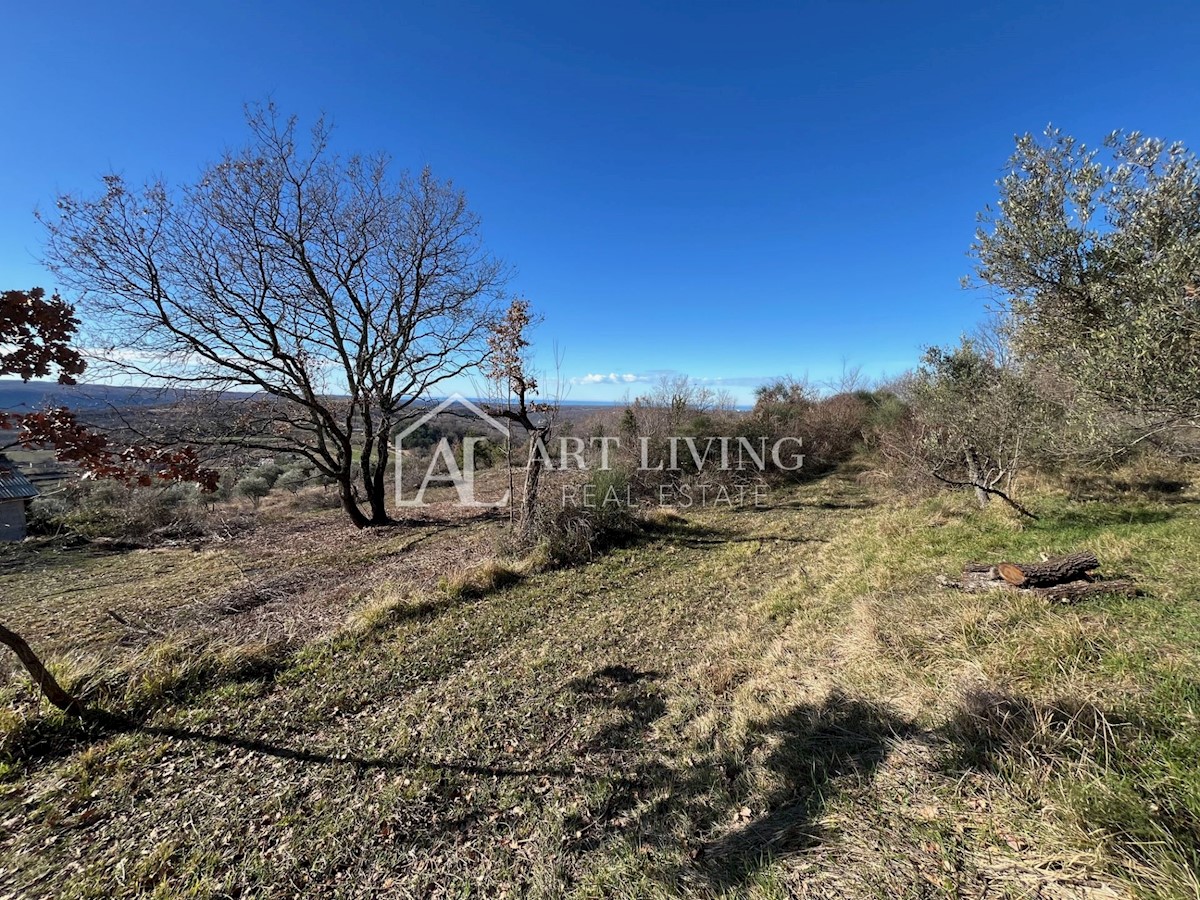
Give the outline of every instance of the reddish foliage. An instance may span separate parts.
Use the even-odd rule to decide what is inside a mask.
[[[216,491],[219,476],[215,470],[202,468],[194,448],[170,449],[134,444],[119,452],[113,449],[107,436],[79,423],[67,408],[55,408],[48,411],[13,417],[20,429],[17,441],[26,446],[51,445],[60,461],[78,463],[88,476],[108,478],[149,486],[155,479],[176,482],[196,482],[207,492]]]
[[[11,345],[12,349],[0,353],[0,374],[15,374],[24,381],[47,376],[57,368],[59,383],[75,384],[75,376],[83,372],[85,363],[80,353],[69,345],[79,324],[72,307],[55,294],[47,301],[43,288],[35,287],[29,291],[11,290],[0,293],[0,346]]]
[[[89,477],[106,477],[147,486],[157,480],[198,483],[207,493],[217,490],[218,472],[201,467],[194,448],[168,449],[136,444],[118,452],[112,447],[108,436],[85,427],[67,408],[55,408],[42,412],[23,414],[0,414],[0,428],[18,428],[17,443],[29,448],[50,445],[60,461],[76,463]],[[72,307],[55,294],[47,301],[41,287],[27,291],[7,291],[0,295],[0,345],[14,348],[0,354],[0,375],[17,374],[23,381],[46,376],[58,368],[60,383],[72,384],[85,367],[85,360],[69,343],[79,324]]]

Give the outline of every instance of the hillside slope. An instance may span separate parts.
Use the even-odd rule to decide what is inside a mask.
[[[0,810],[0,895],[27,896],[765,897],[1195,895],[1200,795],[1196,722],[1200,669],[1196,500],[1078,504],[1044,496],[1042,522],[1023,525],[999,509],[977,514],[956,496],[908,505],[848,477],[833,477],[780,497],[769,510],[688,512],[687,521],[576,568],[539,574],[469,601],[400,580],[372,580],[346,626],[300,649],[177,691],[139,712],[138,724],[80,731],[46,722],[13,731]],[[1152,596],[1063,607],[1013,595],[970,595],[940,589],[933,580],[972,559],[1027,558],[1081,547],[1095,549],[1107,571],[1135,575]],[[493,525],[476,521],[438,536],[450,541]]]

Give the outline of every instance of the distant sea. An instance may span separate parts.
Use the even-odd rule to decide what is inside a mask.
[[[0,379],[0,411],[13,412],[28,412],[51,406],[65,406],[78,410],[162,406],[188,393],[184,390],[163,390],[126,386],[114,386],[98,384],[60,385],[54,382],[37,381],[26,383],[11,379]],[[603,408],[624,406],[622,401],[574,400],[560,401],[561,406],[576,408]],[[478,404],[492,402],[478,398],[467,398]],[[426,401],[434,405],[445,397],[437,397]],[[249,391],[244,396],[254,396]]]

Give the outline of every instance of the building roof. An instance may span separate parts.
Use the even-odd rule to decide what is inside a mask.
[[[0,501],[19,499],[28,499],[38,496],[38,489],[22,474],[14,468],[4,457],[0,454]]]

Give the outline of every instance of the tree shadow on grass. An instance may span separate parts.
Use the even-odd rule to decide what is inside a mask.
[[[647,731],[666,711],[665,699],[655,684],[661,675],[653,671],[642,671],[620,664],[612,664],[597,669],[589,675],[573,680],[566,686],[580,697],[582,713],[592,710],[608,720],[580,747],[580,752],[591,759],[607,761],[609,788],[598,805],[572,814],[564,821],[563,832],[575,837],[566,845],[569,851],[580,853],[597,849],[606,843],[614,827],[619,829],[631,822],[631,813],[656,781],[659,766],[628,765],[626,757],[643,748]]]
[[[687,861],[658,867],[654,877],[671,886],[691,885],[704,895],[732,890],[749,883],[772,859],[812,847],[825,839],[817,823],[826,805],[842,791],[868,784],[890,753],[895,742],[915,732],[912,723],[887,706],[854,699],[835,691],[819,704],[798,704],[780,715],[752,725],[746,743],[770,748],[764,763],[772,788],[765,798],[750,798],[742,752],[724,753],[714,749],[698,760],[643,753],[611,776],[604,797],[593,808],[564,823],[564,832],[577,834],[566,850],[581,854],[619,843],[662,847],[670,859],[683,840]],[[650,698],[638,700],[623,691],[638,682],[626,682],[624,687],[606,692],[627,715],[601,734],[611,750],[644,745],[644,732],[661,714],[661,702]],[[752,801],[756,814],[730,829],[728,824]],[[596,674],[579,684],[589,690],[601,680]]]
[[[1181,503],[1198,503],[1200,499],[1189,493],[1192,483],[1188,480],[1154,472],[1122,476],[1103,471],[1071,472],[1062,478],[1072,500],[1084,502],[1097,501],[1110,503],[1133,502]]]
[[[915,725],[885,705],[854,699],[834,690],[820,705],[801,704],[778,716],[753,726],[753,739],[774,744],[763,766],[773,774],[776,786],[760,804],[764,809],[745,823],[699,846],[696,855],[699,871],[718,891],[744,884],[773,859],[818,845],[826,838],[818,822],[826,805],[843,790],[868,784],[889,755],[895,742],[915,733]]]
[[[581,773],[573,769],[532,766],[505,766],[469,761],[428,757],[415,754],[380,757],[366,757],[349,754],[338,754],[290,746],[252,737],[166,725],[155,725],[139,718],[92,708],[77,720],[78,738],[93,742],[128,733],[139,733],[172,740],[193,742],[246,751],[295,762],[353,768],[363,771],[377,770],[406,771],[425,769],[488,777],[579,778]],[[23,746],[21,750],[41,763],[78,749],[70,735],[59,732],[53,746]]]
[[[876,500],[866,497],[844,497],[837,499],[796,499],[759,506],[746,506],[739,508],[737,512],[748,513],[787,510],[812,509],[829,511],[834,510],[863,510],[873,508],[879,504]]]
[[[1189,703],[1200,696],[1200,684],[1187,680],[1171,687],[1178,711],[1105,708],[1087,700],[1061,698],[1048,701],[990,690],[968,692],[956,714],[935,735],[948,751],[942,759],[943,772],[956,777],[966,772],[983,772],[1010,782],[1057,780],[1067,788],[1065,810],[1095,834],[1103,835],[1114,859],[1125,855],[1158,870],[1195,871],[1200,843],[1200,803],[1186,790],[1187,777],[1195,770],[1196,736],[1180,720],[1190,723]]]
[[[818,543],[827,543],[826,539],[814,537],[798,536],[764,535],[759,536],[742,534],[738,532],[726,532],[710,530],[701,536],[690,536],[680,535],[671,542],[684,546],[695,548],[743,543],[790,543],[795,544]]]
[[[33,715],[6,734],[0,744],[0,761],[17,762],[27,769],[35,769],[76,752],[81,746],[103,740],[123,731],[137,730],[144,718],[169,703],[183,703],[223,683],[232,684],[269,683],[291,663],[291,653],[283,651],[249,656],[232,670],[202,669],[186,671],[172,682],[163,682],[156,693],[128,703],[124,713],[112,713],[97,705],[118,696],[124,688],[123,684],[72,689],[84,705],[84,713],[79,717],[58,713],[49,716]]]
[[[1096,752],[1102,753],[1114,741],[1117,733],[1131,725],[1126,720],[1089,702],[1066,699],[1045,702],[990,690],[978,689],[967,692],[957,711],[939,731],[949,750],[943,767],[953,773],[971,770],[1003,775],[1016,765],[1024,765],[1033,760],[1046,764],[1077,759]]]
[[[1076,503],[1064,508],[1056,509],[1042,515],[1037,527],[1053,529],[1063,528],[1092,530],[1097,531],[1114,526],[1127,525],[1147,525],[1163,523],[1178,518],[1178,509],[1147,505],[1096,503],[1098,504]]]

